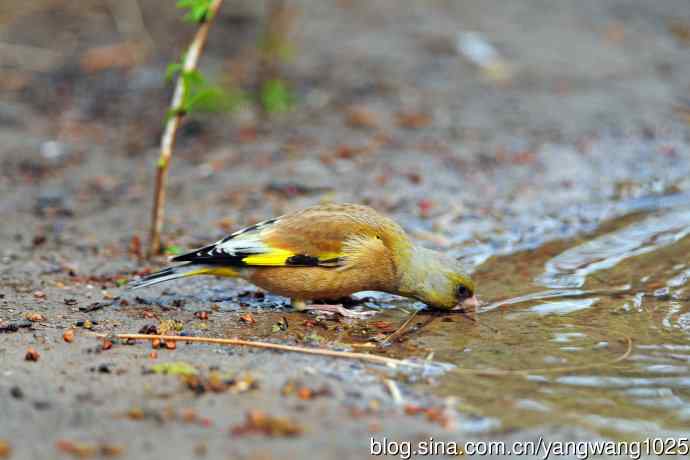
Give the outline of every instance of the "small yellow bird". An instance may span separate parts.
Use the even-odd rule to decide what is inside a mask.
[[[445,254],[415,245],[398,224],[369,207],[355,204],[323,204],[258,223],[240,230],[212,244],[180,256],[174,257],[171,261],[187,263],[159,271],[130,284],[131,288],[139,288],[178,278],[200,275],[211,275],[242,278],[268,291],[291,298],[293,307],[300,310],[312,309],[339,313],[346,316],[359,316],[339,305],[307,305],[308,300],[338,300],[356,292],[370,290],[381,291],[417,299],[434,308],[476,310],[478,303],[473,280],[464,272],[457,260]]]

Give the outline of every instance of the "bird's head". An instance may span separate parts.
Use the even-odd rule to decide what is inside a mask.
[[[475,293],[475,284],[471,277],[465,272],[458,260],[439,252],[423,248],[414,248],[409,261],[408,269],[400,275],[400,293],[417,299],[432,307],[447,310],[455,309],[474,310],[479,305]]]

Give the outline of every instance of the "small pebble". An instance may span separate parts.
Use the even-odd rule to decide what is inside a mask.
[[[63,336],[63,340],[68,343],[72,343],[74,341],[75,335],[75,331],[72,329],[68,329],[64,331]]]
[[[27,351],[25,355],[25,360],[27,361],[31,361],[35,362],[39,360],[40,356],[39,352],[33,348],[31,346]]]

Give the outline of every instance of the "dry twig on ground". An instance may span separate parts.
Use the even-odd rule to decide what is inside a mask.
[[[406,366],[420,367],[424,365],[415,363],[377,355],[362,353],[339,351],[320,348],[312,348],[265,342],[250,341],[241,339],[231,338],[198,337],[194,336],[175,336],[140,334],[129,334],[125,333],[112,335],[106,334],[94,334],[94,336],[102,338],[113,337],[123,340],[144,340],[177,341],[227,345],[243,346],[281,351],[295,352],[339,358],[352,359],[386,365],[391,367]]]

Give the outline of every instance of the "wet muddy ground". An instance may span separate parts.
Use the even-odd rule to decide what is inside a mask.
[[[237,114],[196,116],[184,125],[173,161],[164,241],[170,252],[206,244],[243,225],[325,200],[364,202],[396,218],[419,241],[462,257],[476,277],[483,306],[477,324],[462,316],[420,311],[402,338],[385,347],[380,343],[422,305],[370,292],[359,307],[380,312],[368,321],[316,317],[291,311],[282,300],[236,280],[196,279],[130,293],[121,287],[129,277],[165,265],[165,256],[143,261],[157,142],[168,97],[161,75],[193,30],[179,26],[179,14],[154,2],[139,2],[156,51],[144,62],[95,70],[82,60],[92,48],[122,41],[115,14],[99,2],[85,2],[82,10],[57,2],[22,2],[0,11],[0,42],[37,47],[58,56],[37,70],[31,62],[0,61],[5,78],[0,87],[0,449],[6,441],[11,459],[64,457],[195,458],[360,458],[368,456],[370,437],[407,440],[547,439],[638,439],[653,435],[682,436],[690,419],[690,236],[690,150],[687,111],[690,65],[687,37],[681,33],[690,17],[684,0],[597,2],[437,2],[423,7],[412,2],[296,2],[295,56],[284,67],[299,102],[291,112],[264,122],[249,108]],[[174,351],[144,343],[104,345],[90,334],[156,330],[371,352],[427,364],[421,369],[401,369],[287,353],[180,343]],[[261,10],[239,1],[223,11],[211,35],[203,68],[217,80],[230,72],[239,84],[258,34]],[[498,48],[514,70],[509,83],[494,84],[454,50],[457,31],[478,30]],[[37,361],[25,360],[30,347],[39,354]],[[73,342],[63,340],[66,330],[74,330]]]

